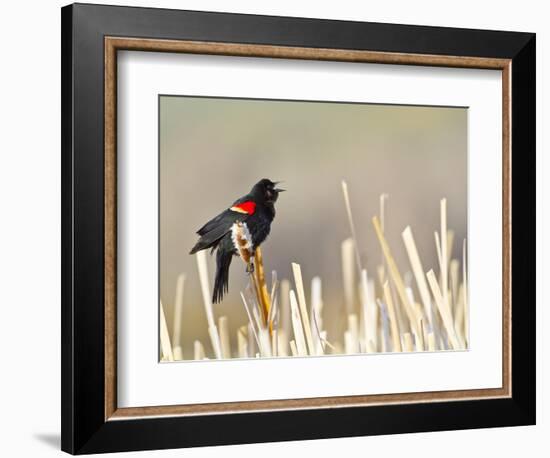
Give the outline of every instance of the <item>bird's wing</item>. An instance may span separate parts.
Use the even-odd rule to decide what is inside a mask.
[[[203,235],[215,229],[220,226],[224,226],[228,225],[228,231],[234,222],[239,221],[245,221],[247,217],[255,213],[256,203],[251,200],[249,196],[246,196],[234,202],[230,208],[224,211],[201,227],[197,232],[198,235]]]
[[[197,231],[197,234],[201,236],[199,240],[191,252],[192,253],[215,246],[216,242],[226,234],[231,231],[233,224],[238,221],[244,222],[251,215],[255,212],[256,205],[253,201],[246,199],[239,199],[228,209],[224,211],[208,222]]]

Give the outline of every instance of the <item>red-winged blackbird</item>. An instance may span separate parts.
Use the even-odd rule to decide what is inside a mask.
[[[259,246],[266,238],[270,231],[271,224],[275,216],[274,204],[277,200],[278,196],[284,189],[275,188],[278,183],[268,179],[263,179],[254,185],[250,193],[235,201],[230,208],[224,211],[201,227],[197,232],[200,238],[189,254],[193,254],[201,250],[210,248],[212,253],[217,247],[216,265],[217,265],[214,284],[213,297],[213,303],[221,302],[224,294],[228,291],[229,269],[233,256],[238,255],[250,266],[249,260],[253,257],[255,248]]]

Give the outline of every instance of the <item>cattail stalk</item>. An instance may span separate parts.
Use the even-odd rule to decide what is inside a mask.
[[[272,323],[268,323],[268,318],[271,307],[270,297],[265,279],[265,273],[264,269],[262,252],[261,248],[256,246],[254,260],[255,264],[254,269],[254,275],[257,287],[258,301],[262,308],[262,315],[265,325],[269,325],[270,334],[273,330]]]

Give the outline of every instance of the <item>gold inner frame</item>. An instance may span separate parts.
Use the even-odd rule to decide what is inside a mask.
[[[104,37],[104,72],[104,133],[104,164],[105,264],[104,268],[105,308],[105,386],[104,404],[105,420],[131,419],[155,416],[180,416],[235,413],[281,410],[314,409],[391,404],[470,400],[511,397],[511,229],[511,59],[413,54],[333,49],[170,40],[112,37]],[[503,243],[502,248],[503,263],[502,267],[503,283],[502,298],[503,316],[502,339],[502,388],[401,393],[397,394],[361,395],[274,400],[118,408],[117,401],[116,273],[117,228],[116,223],[117,188],[116,170],[117,50],[124,50],[252,57],[412,65],[457,67],[500,70],[502,74],[502,216]]]

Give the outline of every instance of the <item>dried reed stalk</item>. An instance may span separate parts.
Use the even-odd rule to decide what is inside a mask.
[[[463,251],[462,255],[463,259],[462,265],[463,273],[463,291],[464,313],[464,324],[465,328],[464,333],[466,342],[469,342],[470,338],[469,333],[469,326],[468,328],[469,320],[469,310],[468,287],[467,260],[466,239],[463,242]]]
[[[372,220],[376,234],[380,244],[387,263],[389,272],[402,304],[409,319],[411,325],[416,335],[419,335],[421,331],[418,327],[414,312],[407,296],[401,275],[398,269],[388,244],[381,230],[380,224],[377,216],[373,216]]]
[[[186,277],[182,272],[177,278],[176,285],[176,291],[174,305],[173,335],[174,345],[180,345],[181,337],[181,333],[182,313],[183,305],[184,289]]]
[[[247,333],[248,329],[247,326],[241,326],[237,331],[237,340],[238,354],[240,358],[246,358],[249,356],[248,349],[248,338]]]
[[[403,343],[404,341],[403,347],[403,351],[408,352],[412,352],[414,349],[412,335],[407,332],[403,334]]]
[[[228,320],[226,316],[221,316],[218,320],[218,326],[220,337],[221,351],[223,359],[227,359],[231,358],[231,351],[230,344],[229,331]]]
[[[344,293],[347,315],[354,312],[356,301],[356,287],[355,262],[354,258],[355,254],[355,245],[352,237],[342,241],[341,247],[342,267]]]
[[[181,345],[181,330],[184,292],[185,278],[185,274],[178,275],[176,285],[176,291],[174,304],[173,321],[173,352],[175,360],[183,360],[183,351]]]
[[[426,275],[436,303],[442,319],[453,349],[459,349],[463,346],[460,343],[454,327],[453,318],[450,309],[443,296],[433,270],[430,270]]]
[[[194,344],[194,359],[197,360],[201,360],[205,359],[205,352],[204,347],[200,341],[195,339]]]
[[[395,310],[391,293],[389,288],[388,281],[386,281],[383,286],[383,292],[387,307],[391,330],[392,346],[392,352],[402,352],[401,339],[401,335],[399,327],[399,322],[397,318]]]
[[[301,269],[300,265],[296,263],[292,263],[292,267],[298,298],[298,303],[300,312],[301,320],[303,327],[308,350],[310,355],[315,355],[315,349],[311,330],[311,326],[308,314],[302,277]],[[292,302],[292,296],[291,298],[291,304]]]
[[[241,291],[240,295],[248,317],[249,321],[249,327],[252,331],[252,333],[254,336],[258,348],[260,348],[260,341],[254,324],[255,322],[253,319],[252,315],[245,297],[243,293]]]
[[[298,356],[303,356],[298,353],[298,351],[297,346],[295,341],[293,340],[290,341],[291,356],[295,357]]]
[[[279,330],[277,334],[277,355],[280,356],[288,356],[288,347],[289,349],[288,337],[285,331],[283,330]]]
[[[357,271],[361,276],[361,272],[364,270],[361,261],[356,233],[351,206],[349,192],[348,187],[346,181],[342,180],[342,188],[346,210],[351,234],[353,242]],[[367,283],[361,281],[360,286],[360,295],[364,301],[368,300],[368,296]],[[348,306],[348,314],[355,311],[355,305],[351,306]],[[349,265],[346,270],[351,270]],[[351,279],[347,280],[351,282]]]
[[[170,361],[174,361],[174,358],[172,350],[168,328],[165,316],[164,309],[162,302],[160,302],[160,340],[161,346],[162,356],[166,360]]]
[[[358,318],[356,314],[349,314],[348,317],[348,328],[347,332],[349,335],[349,344],[346,353],[351,354],[360,352],[359,337],[359,323]]]
[[[464,286],[460,285],[458,294],[457,295],[456,305],[453,311],[454,313],[454,318],[455,328],[460,337],[465,343],[467,341],[466,330],[464,326],[465,318],[464,290]]]
[[[456,308],[458,304],[458,294],[460,285],[459,278],[460,262],[456,259],[451,259],[449,266],[450,288],[451,293],[450,297],[450,301],[452,305],[453,311],[456,315]]]
[[[220,340],[217,327],[215,323],[209,283],[208,270],[205,251],[198,251],[196,256],[203,299],[208,325],[208,331],[211,341],[214,353],[217,359],[221,359],[222,357]]]
[[[322,298],[322,282],[320,277],[314,277],[311,282],[311,303],[310,314],[312,318],[311,331],[314,336],[315,355],[320,355],[324,354],[325,344],[324,339],[322,336],[323,323],[322,316],[323,303]]]
[[[429,332],[431,333],[428,333],[428,351],[432,351],[432,352],[436,350],[436,341],[435,336],[433,332]]]
[[[342,187],[346,209],[351,233],[354,244],[355,251],[355,255],[357,266],[359,273],[362,269],[360,256],[358,248],[357,240],[355,227],[352,214],[350,200],[347,183],[343,179],[342,183]]]
[[[363,336],[365,344],[365,351],[368,353],[374,353],[378,351],[378,309],[375,296],[375,286],[373,281],[368,280],[366,268],[361,271],[361,284],[362,296],[365,296],[362,301],[363,327]]]
[[[440,214],[441,236],[441,283],[442,297],[445,308],[450,311],[448,288],[448,250],[447,217],[447,203],[446,199],[441,199],[440,204]]]
[[[290,299],[289,295],[290,291],[290,281],[284,278],[280,283],[279,295],[280,307],[279,307],[281,319],[281,323],[280,330],[284,332],[285,336],[288,338],[291,334],[291,320]]]
[[[424,308],[425,315],[428,319],[430,325],[433,329],[433,319],[430,295],[426,281],[423,268],[410,226],[407,226],[402,233],[402,237],[406,248],[409,259]]]
[[[295,293],[292,289],[290,292],[290,302],[292,317],[292,322],[294,334],[294,339],[291,343],[291,350],[293,342],[299,356],[308,356],[308,350],[306,344],[306,339],[304,333],[304,327],[302,323],[301,313]]]

